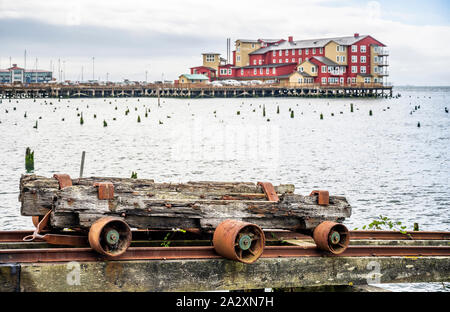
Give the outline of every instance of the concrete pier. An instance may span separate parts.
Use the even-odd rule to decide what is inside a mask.
[[[79,291],[200,291],[275,288],[288,288],[329,286],[352,286],[383,283],[450,282],[450,257],[302,257],[300,258],[270,258],[260,259],[251,265],[224,259],[178,260],[116,261],[52,263],[0,264],[0,291],[62,291],[66,292]]]

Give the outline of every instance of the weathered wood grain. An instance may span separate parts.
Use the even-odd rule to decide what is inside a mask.
[[[176,228],[200,228],[204,230],[211,230],[216,228],[220,222],[230,218],[255,223],[264,229],[310,230],[325,220],[340,222],[351,215],[351,208],[345,198],[340,196],[330,196],[330,204],[326,206],[317,205],[317,196],[305,196],[294,194],[294,185],[280,185],[274,187],[280,198],[279,202],[268,201],[265,196],[261,187],[255,183],[243,182],[198,182],[176,183],[156,183],[152,180],[108,178],[86,178],[73,180],[73,186],[59,190],[56,180],[34,176],[22,176],[21,184],[22,215],[39,215],[43,209],[53,209],[51,217],[51,225],[56,228],[75,227],[88,228],[99,218],[106,216],[121,216],[131,227],[159,229],[165,230]],[[92,185],[98,181],[111,181],[114,185],[114,198],[110,200],[98,200],[98,189]]]

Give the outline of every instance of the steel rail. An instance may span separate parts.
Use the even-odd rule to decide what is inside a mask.
[[[214,247],[209,246],[187,247],[131,247],[122,255],[114,258],[100,255],[90,248],[69,248],[47,249],[9,249],[0,250],[0,263],[31,263],[54,262],[85,261],[90,262],[94,261],[129,260],[169,260],[192,259],[214,259],[222,257],[215,253]],[[450,246],[350,246],[341,254],[337,255],[333,255],[318,249],[314,246],[298,247],[300,246],[266,246],[261,257],[266,258],[303,257],[349,257],[406,256],[418,257],[433,256],[450,256]]]
[[[384,240],[450,240],[450,232],[438,231],[415,231],[403,233],[396,231],[386,231],[376,230],[374,231],[350,231],[350,238],[353,240],[363,239]],[[294,239],[311,239],[310,236],[291,231],[264,231],[267,240]],[[20,230],[18,231],[0,231],[0,242],[21,242],[24,237],[33,234],[33,230]],[[159,233],[167,233],[167,231],[151,230],[132,230],[133,240],[147,240],[152,233],[158,234]],[[75,232],[59,232],[56,234],[77,235],[81,233],[73,231]]]

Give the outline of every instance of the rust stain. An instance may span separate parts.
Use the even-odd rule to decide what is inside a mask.
[[[104,271],[105,276],[108,281],[108,282],[116,284],[116,283],[122,279],[123,273],[123,265],[119,262],[107,262]]]

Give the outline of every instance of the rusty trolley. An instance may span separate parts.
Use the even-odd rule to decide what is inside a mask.
[[[21,215],[32,216],[36,228],[33,234],[23,238],[24,241],[43,240],[51,244],[76,246],[87,240],[92,249],[106,257],[116,257],[122,255],[130,246],[132,239],[132,228],[145,229],[172,230],[176,228],[183,228],[190,232],[213,231],[212,243],[217,254],[229,259],[246,263],[254,263],[262,254],[266,244],[265,231],[272,229],[295,231],[312,237],[318,249],[334,254],[339,254],[345,251],[349,244],[350,237],[348,229],[341,222],[351,214],[351,207],[343,196],[330,196],[327,190],[315,190],[307,196],[294,194],[294,186],[289,184],[274,186],[268,182],[251,183],[247,182],[199,182],[177,183],[156,183],[152,180],[141,179],[95,178],[72,179],[67,174],[55,174],[52,179],[33,175],[22,175],[20,187]],[[74,234],[59,231],[68,228],[77,230]]]

